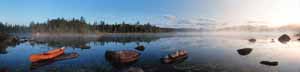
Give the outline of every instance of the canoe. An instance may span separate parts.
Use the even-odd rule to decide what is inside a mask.
[[[162,63],[167,63],[165,64],[180,62],[184,61],[186,58],[187,60],[188,54],[185,50],[180,50],[175,52],[171,54],[170,54],[163,58],[161,58]]]
[[[49,65],[58,61],[60,61],[72,59],[76,58],[80,55],[79,54],[74,52],[75,53],[65,53],[59,56],[52,59],[42,61],[36,62],[32,62],[30,68],[32,70],[36,69],[43,66]]]
[[[130,63],[135,61],[139,58],[140,54],[138,52],[129,50],[123,50],[119,51],[108,51],[105,53],[106,57],[106,59],[110,61],[110,62],[119,63]]]
[[[29,60],[32,62],[37,62],[47,60],[52,59],[61,55],[64,53],[64,48],[59,48],[57,49],[51,50],[45,53],[38,54],[34,54],[30,55]]]

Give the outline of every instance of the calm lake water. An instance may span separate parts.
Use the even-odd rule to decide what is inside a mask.
[[[240,33],[214,33],[195,32],[191,33],[168,33],[146,34],[119,34],[99,35],[77,36],[28,36],[35,40],[22,43],[15,45],[5,46],[1,48],[0,57],[0,69],[4,70],[8,70],[11,72],[26,72],[30,71],[37,72],[43,71],[60,72],[109,72],[114,71],[125,72],[130,69],[139,69],[145,72],[164,72],[168,71],[173,72],[221,72],[219,71],[226,72],[300,72],[300,43],[294,35],[293,33],[287,33],[293,38],[290,42],[283,44],[277,41],[278,37],[284,32],[246,33],[248,32]],[[78,53],[79,55],[77,58],[55,61],[33,68],[32,64],[28,59],[29,55],[45,52],[61,46],[67,47],[65,53]],[[134,63],[125,68],[117,68],[105,59],[105,52],[109,50],[117,51],[120,50],[131,50],[138,51],[141,55],[137,62]],[[165,64],[161,63],[160,59],[168,54],[181,49],[189,51],[188,58],[184,61],[172,64]],[[249,54],[241,55],[236,51],[243,48],[251,48],[252,50]],[[259,63],[262,61],[273,61],[278,62],[278,65],[266,65]],[[134,49],[140,45],[145,46],[145,50],[141,51]],[[257,39],[255,43],[252,43],[247,40],[251,38]],[[80,48],[81,45],[90,46],[90,48]],[[271,42],[273,38],[275,42]]]

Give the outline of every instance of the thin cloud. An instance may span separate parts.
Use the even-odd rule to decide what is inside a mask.
[[[164,18],[171,21],[174,21],[178,18],[176,16],[170,15],[167,15],[163,16]]]
[[[163,17],[171,23],[169,23],[164,26],[168,26],[167,25],[171,27],[182,28],[205,28],[216,25],[216,21],[214,19],[201,17],[195,18],[182,18],[172,15],[166,15]]]

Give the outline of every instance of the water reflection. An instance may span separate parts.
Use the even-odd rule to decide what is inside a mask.
[[[0,72],[9,72],[9,70],[8,69],[4,67],[5,68],[0,68]]]
[[[127,50],[123,50],[119,51],[107,51],[105,52],[105,56],[106,60],[107,60],[111,63],[120,65],[118,64],[125,64],[123,65],[130,64],[136,62],[139,58],[140,57],[140,53],[136,52],[137,51]]]
[[[176,66],[169,64],[161,64],[159,65],[151,65],[135,66],[130,66],[119,68],[112,68],[112,71],[110,72],[186,72],[186,71],[176,68]]]
[[[7,53],[7,48],[12,47],[14,47],[20,44],[19,42],[7,42],[3,41],[1,42],[0,40],[0,54],[7,54],[8,52]]]
[[[7,54],[8,53],[6,49],[9,47],[5,44],[1,43],[0,44],[0,54]]]
[[[35,36],[31,39],[34,39],[34,41],[30,41],[30,44],[34,46],[34,45],[39,44],[46,44],[50,47],[58,47],[65,46],[74,48],[89,49],[90,47],[91,46],[87,45],[88,43],[93,42],[97,42],[97,44],[104,45],[107,43],[123,43],[121,44],[131,43],[133,42],[137,44],[138,45],[143,42],[148,43],[152,42],[153,41],[157,40],[164,37],[172,37],[170,36],[152,35],[136,34],[130,35],[119,34],[115,35],[110,35],[92,36],[42,36],[44,37]],[[139,48],[139,50],[142,50],[142,48]]]
[[[45,38],[33,38],[37,41],[29,41],[12,48],[8,47],[7,51],[12,51],[7,54],[0,56],[1,67],[9,66],[7,67],[15,72],[19,68],[20,71],[26,72],[31,67],[35,70],[45,71],[45,72],[49,70],[65,72],[83,71],[94,72],[120,72],[124,71],[151,72],[178,72],[182,71],[189,72],[240,72],[272,72],[280,70],[280,71],[293,72],[299,69],[298,58],[299,54],[299,42],[290,41],[288,44],[282,44],[276,40],[279,35],[273,35],[271,36],[267,35],[241,36],[242,34],[238,34],[237,37],[225,35],[225,36],[221,35],[209,35],[202,36],[200,35],[192,36],[160,37],[151,35],[146,37],[144,41],[143,35],[135,35],[131,38],[127,35],[124,37],[113,35],[108,36],[82,37],[75,37],[67,38],[69,37]],[[35,64],[28,61],[28,55],[44,52],[49,50],[52,48],[58,46],[66,46],[73,49],[66,49],[66,52],[77,52],[81,57],[71,58],[73,60],[57,60]],[[106,52],[109,50],[116,52],[116,51],[129,50],[139,52],[139,58],[131,63],[127,64],[117,64],[106,57]],[[161,58],[165,56],[171,56],[176,57],[176,50],[188,50],[188,55],[176,58],[169,58],[170,63],[161,62]],[[253,38],[258,40],[254,43],[249,43],[248,39]],[[261,62],[261,60],[267,60],[269,59],[276,60],[276,62],[272,61],[266,62]],[[286,63],[295,63],[296,66],[290,66]],[[270,39],[274,39],[277,41],[270,44]],[[250,47],[250,49],[243,49],[243,47]],[[37,44],[31,47],[30,43]],[[277,67],[269,67],[269,64]],[[125,39],[129,37],[129,41]],[[179,51],[177,54],[180,55]]]
[[[97,39],[97,41],[104,43],[111,42],[116,42],[121,43],[125,44],[123,43],[138,42],[144,42],[149,43],[149,42],[157,40],[161,38],[163,36],[149,35],[104,35],[106,36],[102,36]]]
[[[112,72],[145,72],[142,68],[138,67],[124,67],[122,68],[114,68],[113,67]]]

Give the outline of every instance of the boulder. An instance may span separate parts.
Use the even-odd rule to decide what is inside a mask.
[[[112,63],[123,64],[127,64],[132,63],[138,60],[138,59],[140,55],[138,52],[130,50],[122,50],[120,51],[106,51],[105,55],[107,60]]]
[[[161,62],[165,64],[180,63],[185,61],[188,57],[188,52],[184,50],[179,50],[171,54],[166,55],[164,58],[161,58]]]
[[[248,41],[253,43],[256,42],[256,39],[252,38],[250,39],[248,39]]]
[[[290,41],[292,39],[286,34],[281,35],[278,39],[278,41],[282,43],[286,43]]]

